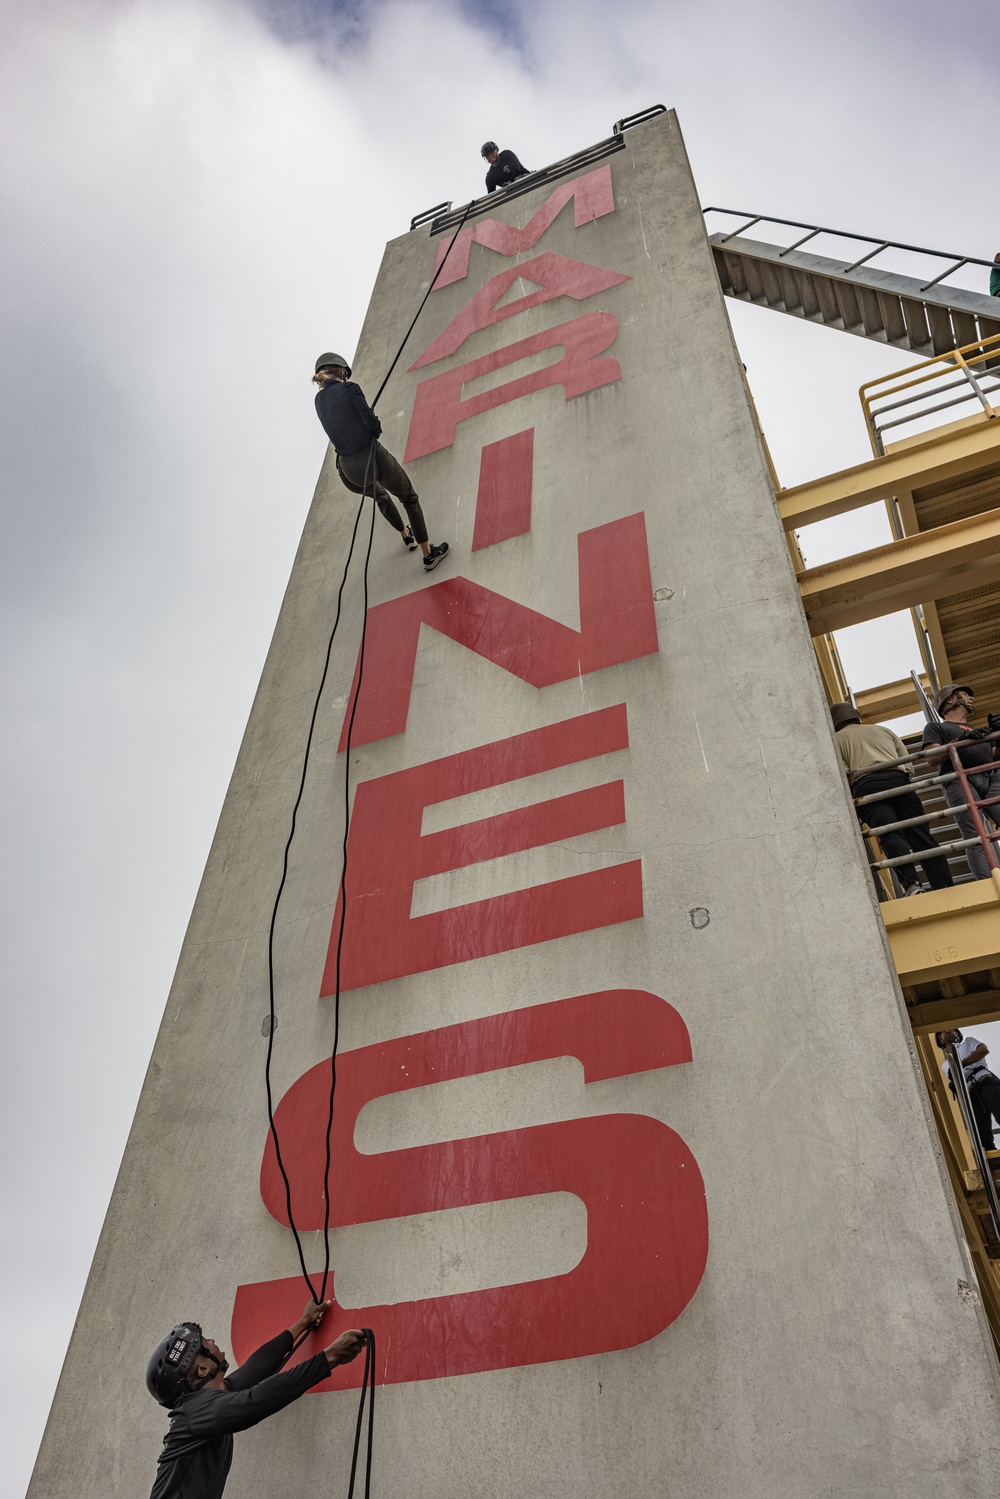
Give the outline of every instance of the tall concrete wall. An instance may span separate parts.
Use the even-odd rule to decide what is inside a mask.
[[[994,1354],[957,1284],[969,1277],[936,1161],[880,924],[843,789],[797,594],[676,120],[670,114],[628,133],[624,149],[578,175],[557,216],[551,186],[491,207],[491,223],[526,231],[505,240],[478,217],[465,272],[436,289],[380,406],[387,446],[403,454],[450,561],[428,579],[377,517],[367,671],[350,762],[354,798],[334,1183],[337,1325],[371,1324],[380,1336],[377,1493],[429,1499],[493,1496],[885,1496],[970,1499],[995,1493],[998,1437]],[[30,1492],[39,1499],[145,1493],[166,1421],[141,1384],[146,1352],[175,1319],[194,1316],[241,1355],[305,1301],[265,1152],[266,930],[354,506],[326,462],[194,912]],[[312,1265],[320,1261],[316,1153],[333,1006],[327,959],[339,871],[344,755],[337,753],[361,627],[360,570],[349,586],[277,933],[276,1095],[292,1092],[279,1116]],[[354,1390],[320,1391],[239,1440],[230,1491],[246,1496],[345,1491]],[[441,240],[418,230],[387,247],[354,372],[371,394],[428,283]]]

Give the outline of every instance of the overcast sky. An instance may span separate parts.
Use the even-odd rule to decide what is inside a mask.
[[[1000,51],[995,0],[840,0],[837,5],[721,0],[511,0],[1,0],[0,98],[4,343],[2,570],[2,797],[4,1010],[2,1359],[0,1401],[7,1425],[0,1495],[23,1495],[200,876],[324,449],[307,382],[319,348],[353,349],[384,245],[422,208],[482,192],[481,140],[491,136],[537,167],[605,137],[616,118],[658,101],[678,109],[702,200],[990,257],[999,248],[995,151]],[[728,304],[782,483],[791,484],[869,456],[856,387],[911,360],[905,355],[761,310]],[[844,635],[845,655],[854,689],[903,675],[918,660],[906,617]],[[803,538],[811,564],[884,538],[879,516],[853,516]]]

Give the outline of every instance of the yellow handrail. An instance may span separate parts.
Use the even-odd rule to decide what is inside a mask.
[[[997,334],[883,377],[863,383],[858,391],[874,452],[879,457],[885,452],[881,434],[891,426],[902,425],[973,398],[979,401],[984,417],[988,419],[1000,415],[1000,410],[990,402],[977,377],[987,374],[1000,376],[1000,334]],[[960,380],[925,391],[928,398],[960,385],[962,393],[955,398],[930,407],[920,404],[918,395],[904,396],[903,392],[942,381],[948,375],[958,375]],[[889,422],[879,422],[878,418],[887,412],[912,405],[912,411]]]

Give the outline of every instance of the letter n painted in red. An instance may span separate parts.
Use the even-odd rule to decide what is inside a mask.
[[[357,746],[405,731],[421,623],[427,625],[535,687],[541,688],[658,652],[658,645],[644,516],[640,512],[579,534],[578,543],[580,626],[579,632],[464,577],[450,578],[369,609],[364,680],[354,720],[352,743]],[[347,707],[339,749],[344,750],[351,704]],[[357,667],[351,701],[357,688]]]
[[[638,918],[643,915],[641,865],[638,859],[417,917],[410,917],[414,885],[418,880],[625,822],[624,788],[620,780],[421,837],[422,816],[425,806],[628,748],[626,706],[617,705],[358,784],[348,840],[348,901],[341,961],[341,989],[348,990]],[[334,993],[341,904],[338,900],[321,993]]]
[[[471,1292],[346,1310],[335,1301],[321,1331],[304,1345],[298,1357],[305,1360],[347,1326],[371,1325],[380,1351],[379,1382],[395,1383],[515,1367],[628,1349],[657,1336],[679,1316],[698,1288],[707,1261],[708,1229],[704,1184],[696,1159],[675,1130],[642,1114],[607,1114],[364,1156],[354,1146],[355,1123],[362,1106],[376,1098],[444,1081],[568,1055],[580,1059],[586,1083],[687,1063],[692,1056],[686,1026],[674,1007],[645,990],[612,990],[547,1003],[341,1053],[331,1149],[337,1167],[331,1221],[334,1228],[556,1192],[575,1194],[587,1208],[587,1245],[583,1257],[569,1273]],[[309,1231],[323,1226],[322,1189],[330,1072],[328,1061],[309,1069],[282,1099],[275,1114],[298,1228]],[[293,1323],[302,1306],[302,1280],[298,1276],[238,1287],[232,1323],[233,1348],[241,1362],[278,1327]],[[284,1191],[269,1138],[260,1175],[261,1197],[275,1220],[288,1223]],[[337,1370],[318,1390],[360,1384],[359,1362]]]

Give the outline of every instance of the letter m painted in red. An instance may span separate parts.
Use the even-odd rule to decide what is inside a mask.
[[[472,243],[477,242],[505,257],[519,254],[533,248],[564,207],[572,200],[574,205],[574,226],[578,227],[616,210],[610,165],[606,164],[591,172],[560,185],[553,191],[523,229],[492,218],[486,218],[466,226],[453,239],[444,236],[439,245],[436,266],[435,291],[467,276]]]

